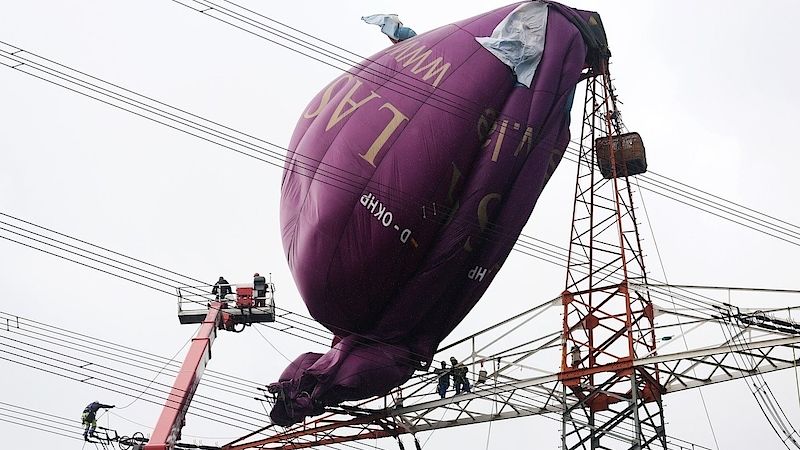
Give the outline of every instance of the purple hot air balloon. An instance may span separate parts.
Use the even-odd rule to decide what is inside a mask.
[[[608,56],[602,26],[598,14],[574,10],[556,3],[535,1],[511,5],[413,37],[386,49],[331,82],[310,102],[299,121],[292,138],[282,186],[281,219],[284,248],[298,288],[312,316],[336,335],[331,350],[324,354],[307,353],[298,357],[269,389],[279,396],[271,415],[274,422],[285,426],[321,412],[325,406],[384,394],[409,379],[415,370],[427,368],[439,343],[454,329],[481,297],[504,262],[569,142],[569,111],[574,90],[584,68],[595,67]],[[538,55],[526,54],[538,45]]]

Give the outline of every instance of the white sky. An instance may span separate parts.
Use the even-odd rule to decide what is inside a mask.
[[[221,273],[231,281],[247,281],[254,271],[273,273],[280,307],[306,313],[284,258],[277,221],[281,170],[0,66],[0,210],[212,283]],[[583,0],[569,4],[601,13],[613,52],[612,69],[627,126],[644,136],[651,170],[794,223],[799,223],[796,131],[800,91],[795,87],[798,70],[794,34],[800,3],[787,0],[761,4],[739,1],[604,2]],[[311,97],[338,73],[335,69],[203,16],[171,1],[1,1],[0,40],[283,146],[287,145],[296,120]],[[170,297],[4,241],[0,243],[0,284],[5,295],[0,310],[166,356],[172,356],[195,331],[195,326],[179,326]],[[645,192],[644,199],[655,236],[642,228],[649,268],[657,278],[663,278],[653,244],[657,241],[669,280],[674,283],[798,288],[796,265],[799,248]],[[497,1],[359,1],[341,2],[241,2],[256,10],[367,57],[387,46],[387,38],[358,19],[370,13],[395,12],[419,33],[505,4]],[[452,337],[460,337],[558,294],[563,288],[565,270],[514,252],[481,302]],[[131,399],[0,360],[0,400],[78,420],[82,408],[93,399],[125,406]],[[703,390],[721,449],[777,448],[781,446],[742,381]],[[434,432],[425,448],[481,449],[514,447],[557,448],[560,424],[542,417],[494,423],[488,436],[488,424]],[[251,330],[240,335],[224,334],[216,342],[210,368],[264,383],[274,381],[287,362]],[[544,193],[525,232],[563,247],[568,244],[575,166],[564,161]],[[714,447],[697,391],[666,397],[667,434]],[[1,448],[78,448],[79,442],[0,422]],[[143,429],[120,418],[152,426],[160,409],[140,401],[110,417],[110,426],[128,434]],[[800,408],[792,372],[766,377],[793,423],[800,423]],[[190,416],[184,433],[204,437],[234,437],[240,431]],[[266,329],[269,340],[291,358],[316,346]],[[734,295],[739,305],[797,304],[799,299]],[[533,336],[561,326],[555,321],[530,332]],[[397,448],[392,440],[378,441],[381,448]]]

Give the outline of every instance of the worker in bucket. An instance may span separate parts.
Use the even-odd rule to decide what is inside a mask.
[[[215,295],[217,300],[224,300],[226,296],[232,292],[231,286],[221,275],[218,280],[213,287],[211,293]]]
[[[254,275],[254,283],[253,281],[255,305],[257,307],[262,307],[266,306],[266,300],[267,286],[265,277],[256,272]]]

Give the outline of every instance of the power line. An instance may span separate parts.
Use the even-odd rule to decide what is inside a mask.
[[[166,371],[168,375],[178,375],[178,369],[169,367],[175,365],[173,358],[160,366],[146,363],[136,359],[137,355],[133,353],[125,353],[115,354],[112,349],[101,349],[97,351],[91,346],[84,344],[75,344],[66,340],[52,340],[50,334],[22,329],[13,328],[7,331],[33,340],[38,343],[43,343],[78,352],[82,356],[91,356],[99,358],[103,361],[118,363],[128,368],[134,368],[156,373],[155,377]],[[233,389],[229,388],[225,381],[219,381],[219,375],[210,374],[199,383],[202,386],[253,400],[253,393],[247,394],[242,392],[242,388]],[[142,392],[143,394],[156,379],[154,377]],[[175,354],[177,356],[186,344]],[[199,398],[211,398],[209,397],[199,396]],[[1,333],[6,330],[0,330]]]
[[[229,1],[225,2],[252,15],[263,18],[290,30],[289,32],[279,30],[247,15],[239,13],[208,0],[190,0],[194,3],[204,5],[202,10],[194,8],[181,1],[173,0],[175,2],[282,47],[346,72],[352,65],[365,71],[370,75],[389,80],[388,76],[370,66],[374,65],[385,71],[391,72],[398,76],[403,76],[402,80],[391,78],[392,82],[410,89],[428,86],[418,80],[393,67],[360,55],[250,9]],[[703,199],[697,194],[693,194],[680,187],[693,189],[700,193],[741,208],[744,212],[736,211],[731,208],[727,212],[735,217],[765,223],[760,225],[774,231],[789,233],[795,239],[800,239],[800,232],[781,226],[777,226],[765,219],[754,216],[748,212],[754,213],[784,224],[796,230],[800,230],[799,226],[766,214],[699,189],[697,189],[666,176],[650,171],[649,174],[669,181],[679,186],[669,186],[664,182],[643,174],[640,178],[646,183],[652,185],[648,190],[676,201],[679,201],[654,189],[669,187],[672,193],[681,192],[699,198],[698,202],[721,209],[724,205],[720,203]],[[288,46],[240,26],[217,17],[218,13],[286,41],[348,65],[343,67],[321,60],[293,47]],[[477,110],[461,109],[468,113],[482,112],[483,107],[472,100],[441,88],[431,92],[424,90],[420,92],[431,97],[444,101],[444,94],[469,104]],[[717,215],[719,217],[798,246],[800,242],[787,240],[760,229],[753,228],[733,219]],[[292,36],[293,32],[320,42],[335,49],[331,51],[297,36]],[[685,202],[680,203],[708,212],[703,209]],[[467,120],[450,110],[441,110]],[[343,56],[343,52],[352,55],[359,59]],[[505,117],[501,112],[499,118]]]
[[[109,352],[116,348],[120,349],[119,353],[129,358],[136,358],[140,360],[149,360],[155,363],[145,363],[150,365],[167,363],[171,366],[181,367],[179,363],[170,363],[166,357],[147,352],[81,333],[68,330],[51,324],[47,324],[31,319],[22,317],[6,312],[0,311],[0,320],[5,319],[13,328],[15,323],[22,326],[39,329],[52,334],[92,345],[96,345],[99,349]],[[207,378],[218,379],[228,383],[232,382],[238,384],[249,384],[253,387],[259,387],[261,385],[250,380],[232,375],[208,369],[204,373]]]
[[[9,352],[4,352],[16,357],[36,363],[49,365],[50,366],[57,367],[54,364],[49,364],[41,361],[43,355],[35,352],[27,351],[25,352],[27,357],[15,353]],[[223,414],[221,416],[218,412],[214,420],[227,425],[232,426],[231,422],[226,422],[220,419],[220,417],[228,417]],[[210,418],[206,416],[200,415],[193,411],[199,410],[208,412],[203,409],[193,408],[189,412],[199,417]],[[103,380],[99,378],[95,377],[93,379],[99,382],[111,383],[112,385],[123,386],[118,383],[113,383],[107,380]],[[75,370],[66,369],[62,367],[58,367],[60,370],[64,371],[68,373],[74,373],[79,374],[81,373]],[[54,351],[53,350],[45,349],[46,350],[57,354],[61,356],[70,356],[63,353]],[[125,381],[120,378],[112,376],[111,379],[114,380],[120,380]],[[19,348],[12,345],[8,346],[8,345],[4,347],[9,347],[13,349],[17,349]],[[91,365],[96,367],[98,366],[103,367],[96,363],[91,362]],[[33,367],[51,373],[54,372],[46,370],[39,367]],[[165,397],[161,396],[154,396],[160,400],[165,399]],[[30,358],[31,355],[40,357],[40,359]],[[9,359],[0,357],[0,359],[4,359],[9,360],[13,362],[18,362]],[[125,395],[134,396],[134,394],[124,393]],[[49,358],[48,361],[53,362],[53,358]],[[152,400],[146,399],[144,400],[154,403]],[[137,398],[141,397],[141,393],[135,397]],[[103,386],[98,386],[104,388],[109,389],[107,387]],[[262,417],[260,412],[257,417]],[[37,339],[37,342],[41,342],[41,340]],[[246,428],[236,427],[247,430]],[[203,397],[197,395],[195,397]],[[245,408],[240,408],[241,409],[248,410]],[[83,380],[75,380],[78,381],[85,381]],[[27,364],[22,364],[25,365],[31,366]],[[65,376],[62,373],[61,376]],[[76,378],[70,378],[74,380]],[[224,410],[226,408],[220,408]],[[58,360],[60,362],[64,361]],[[165,391],[161,391],[162,393]],[[110,390],[114,391],[113,389]]]
[[[222,146],[229,149],[255,158],[265,162],[270,162],[259,157],[250,154],[208,138],[187,130],[178,128],[172,125],[170,125],[152,117],[146,116],[121,106],[107,102],[92,95],[70,88],[56,82],[55,84],[81,94],[111,105],[125,110],[149,119],[171,127],[208,141]],[[13,52],[13,56],[18,57],[20,52],[24,52],[46,61],[48,61],[75,72],[100,81],[109,85],[149,100],[168,107],[175,110],[185,113],[183,110],[170,106],[134,92],[126,89],[91,76],[62,65],[48,59],[20,49],[18,52]],[[238,132],[232,129],[200,117],[189,113],[186,113],[191,116],[219,126],[223,128],[259,141],[283,150],[288,150],[275,144]],[[501,237],[505,237],[500,227],[495,224],[491,224],[492,226],[488,227],[487,234],[489,240],[492,240],[492,236]],[[342,182],[355,174],[349,172],[343,171],[344,178],[332,172],[328,174],[330,179],[331,173],[333,177],[331,180]],[[746,224],[727,217],[715,214],[717,216],[741,225],[746,226],[757,231],[765,233],[771,236],[780,238],[780,237],[756,228],[749,226]],[[218,138],[231,137],[234,139],[234,143],[237,141],[246,142],[241,139],[233,137],[228,133],[222,133],[222,136],[213,133],[219,133],[212,130],[212,137]],[[149,113],[153,113],[153,110],[165,112],[151,106],[143,105],[145,106],[139,106]],[[327,181],[317,178],[317,181],[332,185],[332,186],[347,189],[344,186],[335,184],[331,181]],[[658,194],[677,201],[675,198],[665,194],[657,189],[647,188],[650,190]],[[76,85],[86,88],[86,85],[97,87],[90,83],[74,81],[69,81],[78,84]],[[106,93],[103,95],[108,95],[115,100],[119,100],[119,94]],[[689,206],[708,212],[709,211],[686,202],[678,201]],[[174,118],[173,116],[172,120],[177,120],[180,125],[187,125],[183,122],[187,119]],[[272,157],[277,157],[281,163],[285,161],[283,155],[272,155]],[[448,212],[446,208],[440,220],[446,220],[448,216]],[[23,72],[23,73],[40,78],[52,83],[54,82],[39,76],[34,75],[28,72]],[[255,148],[245,146],[249,149],[247,150],[255,151],[258,153],[264,153]],[[26,60],[24,61],[29,61],[25,64],[31,65],[36,64],[35,62]],[[321,165],[321,161],[311,159],[311,161]],[[59,78],[69,82],[68,78],[59,76]],[[100,93],[98,89],[91,89],[92,91]],[[187,123],[196,124],[198,122],[190,121]],[[276,166],[281,167],[284,165],[275,163]],[[403,196],[408,197],[408,194],[399,193]],[[130,100],[129,97],[122,96],[122,98]],[[123,101],[127,104],[133,104],[129,101]],[[548,260],[535,255],[533,256],[538,257],[546,261]],[[196,126],[192,126],[193,129],[200,129]],[[519,236],[531,238],[523,234]],[[56,74],[62,73],[56,70]],[[424,206],[424,202],[417,205],[421,205]],[[508,235],[507,237],[512,238],[513,236]],[[162,114],[157,114],[160,116],[165,116]],[[51,75],[51,72],[45,72]],[[300,175],[308,175],[302,173]],[[361,192],[360,187],[358,192]],[[42,68],[37,70],[43,70]],[[229,141],[231,139],[225,139]],[[74,78],[70,76],[66,75],[69,77]],[[404,201],[407,203],[408,200]],[[334,169],[338,169],[334,167]]]
[[[640,192],[640,197],[646,220],[647,220],[651,235],[653,239],[657,260],[661,268],[664,279],[668,282],[666,271],[655,235],[643,197]],[[715,430],[710,415],[702,388],[698,388],[700,398],[716,449],[720,449]],[[684,343],[685,349],[689,350],[688,344],[681,319],[677,317],[679,329]],[[674,297],[670,296],[669,298],[675,311],[676,308]],[[648,286],[652,286],[652,284],[648,282]]]
[[[279,308],[275,309],[286,311],[285,313],[277,316],[288,323],[289,326],[298,330],[306,334],[305,338],[321,345],[327,345],[323,342],[316,341],[312,338],[307,337],[309,336],[320,337],[328,339],[327,334],[319,334],[314,327],[317,322],[310,318]],[[179,288],[172,283],[155,279],[159,282],[174,289]],[[82,256],[84,256],[76,252],[55,245],[54,247],[73,254]],[[299,320],[293,319],[289,316],[296,316],[309,323],[300,322]],[[276,329],[295,335],[286,329],[276,328]],[[52,253],[35,247],[31,247],[49,254],[54,254]],[[101,269],[97,269],[106,273],[112,274],[114,273]],[[78,262],[87,267],[94,268],[93,266]],[[566,266],[563,259],[559,265]],[[72,238],[68,235],[62,233],[59,235]],[[707,306],[695,303],[696,306],[707,307]],[[195,302],[204,306],[205,306],[205,303],[201,302]],[[186,278],[195,279],[191,277],[180,275]],[[77,262],[69,258],[64,258],[74,262]],[[116,254],[125,256],[121,253],[115,252]],[[119,276],[124,279],[128,279],[127,277]],[[156,289],[162,292],[167,292],[160,289]],[[110,265],[113,267],[118,268],[116,265]],[[169,272],[177,274],[177,272],[171,271]],[[37,242],[42,242],[41,240],[37,240]],[[94,262],[98,260],[93,258]],[[46,241],[44,244],[49,245]],[[132,260],[136,258],[128,258]],[[131,272],[130,270],[126,270],[127,272]],[[323,333],[327,333],[326,329]],[[152,280],[152,277],[147,277]],[[659,295],[653,294],[657,297]],[[358,335],[358,333],[354,333],[353,334]],[[32,224],[32,222],[26,222]]]
[[[101,373],[117,379],[123,379],[112,374],[120,373],[137,380],[147,381],[148,379],[128,372],[132,367],[153,372],[157,372],[167,366],[160,367],[151,365],[147,366],[138,365],[131,361],[115,358],[106,354],[93,352],[91,347],[84,345],[73,346],[65,341],[60,342],[46,339],[44,334],[35,332],[31,334],[23,333],[21,329],[12,328],[8,330],[0,330],[0,339],[4,339],[69,358],[77,358],[77,357],[36,344],[48,344],[57,348],[77,351],[83,357],[79,360],[86,363],[75,367],[83,368],[92,379],[95,368],[102,368],[113,373]],[[155,377],[145,385],[141,383],[126,381],[131,384],[145,387],[140,392],[137,399],[144,395],[153,383],[167,388],[176,389],[167,384],[155,382]],[[125,369],[118,369],[96,362],[83,359],[87,356],[93,356],[106,363],[113,362],[121,364]],[[243,394],[240,389],[227,389],[217,386],[217,388],[225,392],[245,397],[252,400],[253,394]],[[30,338],[35,344],[2,336],[3,331],[16,334],[21,337]],[[196,398],[219,402],[217,399],[195,393]],[[260,413],[245,407],[237,406],[242,410],[257,414],[260,419]],[[158,392],[167,394],[171,391],[162,389],[154,389]],[[211,406],[211,403],[201,401],[197,404]],[[226,407],[216,407],[226,412]],[[216,386],[216,382],[209,387]],[[129,355],[133,358],[137,355]],[[256,417],[250,416],[250,418],[256,419]]]
[[[136,397],[139,392],[134,388],[130,388],[114,381],[96,379],[83,379],[77,378],[71,375],[84,375],[78,371],[60,368],[53,364],[25,356],[7,352],[0,354],[0,360],[5,360],[23,366],[61,377],[93,386],[112,392],[131,397]],[[242,430],[249,430],[240,424],[249,424],[244,421],[228,422],[220,419],[213,410],[211,416],[203,415],[196,411],[205,411],[201,408],[192,407],[186,412],[190,415],[210,420],[213,422],[225,425]],[[152,394],[148,394],[156,399],[142,398],[143,401],[156,405],[163,408],[179,409],[164,403],[167,397],[160,397]],[[21,360],[10,359],[3,355],[11,355]],[[60,373],[45,367],[49,367],[60,370],[66,373]]]
[[[378,187],[387,193],[389,200],[399,202],[398,206],[417,211],[427,219],[441,224],[448,221],[475,225],[476,221],[452,217],[450,209],[444,206],[418,200],[392,186],[387,186],[315,159],[293,153],[293,162],[297,163],[301,170],[287,165],[284,155],[224,131],[218,131],[208,126],[142,102],[126,95],[120,94],[52,68],[23,57],[23,53],[52,63],[71,71],[99,81],[105,84],[183,113],[183,110],[165,104],[104,81],[22,49],[14,52],[5,52],[0,48],[0,54],[23,62],[22,66],[14,66],[18,71],[144,118],[167,126],[241,154],[272,165],[296,173],[301,176],[314,177],[315,181],[358,195],[362,194],[364,189]],[[516,241],[517,235],[504,232],[502,226],[489,222],[485,233],[488,239],[506,239]],[[289,152],[286,148],[257,138],[252,138],[271,146]],[[22,68],[31,68],[47,75],[42,76],[22,70]],[[352,184],[354,176],[366,181],[366,185]],[[219,127],[248,137],[250,136],[219,124]],[[45,76],[47,76],[75,85],[75,89]],[[81,90],[82,89],[110,98],[109,101]],[[185,113],[190,116],[212,124],[216,123],[191,114]],[[319,169],[320,165],[330,167],[335,171]],[[423,214],[425,208],[434,214]],[[312,162],[306,163],[295,158],[301,158]],[[140,109],[139,113],[131,107]]]
[[[86,245],[90,247],[98,249],[114,255],[120,256],[138,263],[172,274],[185,278],[198,283],[204,284],[205,282],[187,276],[153,264],[130,256],[95,244],[60,232],[9,214],[0,211],[0,215],[51,233],[60,236],[73,240]],[[21,228],[6,222],[1,222],[16,228]]]
[[[70,433],[82,433],[83,427],[76,425],[75,419],[69,419],[28,408],[23,407],[4,402],[0,402],[0,413],[10,417],[16,416],[21,420],[39,423],[47,422],[46,424],[49,428]]]
[[[27,337],[35,341],[36,345],[26,341],[6,337],[0,334],[0,338],[36,349],[45,351],[60,356],[77,359],[74,356],[36,344],[50,344],[62,348],[79,351],[81,356],[96,356],[100,360],[106,362],[117,362],[124,366],[126,370],[121,370],[96,362],[83,359],[77,360],[84,364],[76,364],[61,360],[59,362],[82,370],[81,374],[87,377],[85,381],[91,379],[98,379],[97,373],[112,379],[123,381],[133,386],[143,386],[144,390],[138,393],[139,398],[146,393],[152,384],[163,386],[169,389],[175,389],[168,385],[150,380],[147,385],[137,381],[126,380],[114,374],[119,373],[135,380],[149,381],[148,379],[128,372],[129,368],[136,367],[151,371],[157,371],[152,367],[146,367],[134,365],[127,361],[109,357],[106,355],[92,352],[84,348],[67,345],[63,342],[55,342],[48,339],[43,339],[41,335],[28,335],[13,327],[6,330],[0,330],[9,333],[15,333],[22,337]],[[13,348],[45,358],[46,356],[35,352],[8,344],[8,348]],[[216,399],[197,394],[195,398],[212,400],[217,403]],[[157,392],[164,394],[169,394],[170,390],[158,389],[153,389]],[[224,407],[214,406],[219,410],[233,412]],[[210,406],[211,403],[201,401],[197,404]],[[59,366],[63,370],[78,372],[72,369]],[[147,393],[162,400],[166,397]],[[238,406],[242,410],[257,413],[244,407]],[[105,372],[98,372],[98,368],[107,370]],[[252,400],[252,395],[244,395]],[[201,409],[198,410],[210,412],[210,410]],[[51,357],[50,361],[57,360]],[[257,419],[260,420],[260,412]]]
[[[46,427],[42,426],[33,425],[25,419],[6,414],[0,413],[0,422],[3,422],[16,425],[35,430],[49,433],[76,440],[83,441],[82,437],[75,436],[58,431],[54,431],[54,427],[47,425]],[[55,428],[62,431],[64,430],[57,428]]]
[[[306,332],[310,332],[309,331],[306,324],[302,324],[298,321],[293,319],[289,319],[289,322],[293,322],[290,326]],[[278,328],[279,330],[284,331],[295,336],[314,342],[314,339],[309,338],[308,336],[302,336],[286,331],[286,329],[282,329]],[[311,319],[298,315],[299,317],[306,320],[311,321]],[[294,314],[290,310],[286,315]],[[321,345],[325,345],[324,343],[316,342]],[[414,362],[413,358],[410,362]],[[68,236],[67,234],[63,236]],[[172,273],[177,273],[176,271]]]
[[[115,277],[120,278],[151,289],[173,296],[177,296],[175,294],[139,281],[116,274],[100,268],[95,267],[85,263],[36,247],[4,236],[0,236],[1,238],[14,243],[60,258],[107,274]]]
[[[515,250],[520,251],[525,254],[539,258],[545,260],[545,261],[553,263],[553,261],[546,258],[543,258],[537,255],[532,254],[523,250],[521,250],[518,248],[514,248]],[[520,239],[521,240],[517,241],[517,245],[521,245],[526,248],[536,248],[535,244],[532,246],[526,244]],[[490,227],[490,234],[489,239],[491,239],[491,234],[497,234],[497,230],[493,227]],[[539,246],[538,247],[543,249],[544,251],[543,247]],[[96,97],[91,97],[94,98]]]
[[[143,382],[150,382],[148,379],[93,362],[83,361],[73,356],[58,351],[1,336],[0,339],[20,344],[26,347],[21,347],[6,343],[4,347],[4,354],[56,368],[62,371],[86,377],[80,381],[91,385],[90,380],[95,380],[133,391],[127,395],[147,401],[143,396],[147,395],[159,400],[168,400],[171,386],[161,383],[152,383],[161,386],[167,389],[152,388],[148,391],[141,389],[149,386]],[[193,401],[190,408],[195,411],[199,411],[210,414],[221,423],[223,418],[258,427],[258,422],[247,422],[241,418],[248,418],[254,420],[261,420],[261,416],[257,417],[241,414],[239,410],[234,410],[202,400],[203,396],[195,395],[197,399]],[[82,365],[52,356],[36,352],[32,348],[65,358],[87,363]],[[10,352],[8,349],[18,350],[21,354]],[[91,371],[85,368],[91,364]],[[214,402],[222,403],[215,399],[210,400]],[[240,411],[248,408],[239,407]],[[125,378],[130,378],[137,381],[132,381]],[[159,404],[156,400],[150,402]],[[209,408],[200,407],[196,405],[201,405]],[[179,406],[173,409],[180,409]],[[234,426],[230,421],[229,425]],[[206,416],[200,417],[211,418]]]

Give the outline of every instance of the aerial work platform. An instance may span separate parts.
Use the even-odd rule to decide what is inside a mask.
[[[235,307],[224,309],[222,312],[231,316],[235,324],[246,324],[268,322],[275,322],[274,304],[264,307],[240,308]],[[178,317],[181,324],[197,324],[202,323],[208,311],[207,307],[206,309],[179,310]]]
[[[172,450],[180,440],[186,414],[206,366],[211,357],[211,346],[219,330],[238,332],[255,323],[275,322],[274,284],[256,272],[252,283],[230,284],[223,277],[214,285],[178,287],[178,317],[181,324],[200,324],[196,337],[191,340],[191,345],[184,359],[154,430],[146,445],[136,447],[145,450]]]
[[[221,313],[223,317],[222,324],[227,327],[234,325],[249,325],[254,323],[275,322],[274,284],[270,281],[261,286],[254,287],[253,283],[230,284],[230,288],[235,292],[213,300],[222,304]],[[207,293],[210,286],[198,286],[182,287],[178,289],[178,316],[180,324],[202,324],[208,312],[211,299]]]

